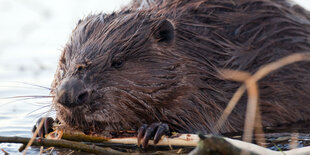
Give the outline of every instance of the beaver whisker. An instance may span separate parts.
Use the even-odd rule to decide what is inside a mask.
[[[34,99],[35,100],[42,100],[43,98],[38,97],[32,98],[34,97],[30,97],[26,96],[28,97],[18,96],[20,97],[8,97],[0,98],[0,100],[10,100],[7,102],[1,103],[1,105],[16,103],[23,101],[24,102],[28,101],[33,101],[31,102],[32,104]],[[43,97],[46,98],[50,98],[48,97]],[[49,103],[51,102],[47,103],[47,104],[51,104]]]
[[[45,108],[50,107],[49,110],[48,110],[44,112],[38,113],[40,114],[35,114],[36,117],[41,117],[47,114],[52,115],[50,112],[54,110],[53,109],[51,105],[44,105],[46,106],[42,106],[33,110],[34,111],[29,111],[31,112],[27,113],[27,116],[32,116],[32,114],[36,112]]]
[[[38,105],[42,106],[43,105],[48,105],[52,107],[53,107],[53,104],[50,104],[53,102],[50,100],[42,102],[44,101],[31,101],[33,100],[29,101],[29,104]],[[23,101],[23,100],[22,99],[22,101]]]
[[[16,89],[14,88],[19,89],[38,89],[43,90],[40,88],[36,87],[22,86],[17,86],[13,85],[15,86],[11,85],[13,86],[7,85],[0,85],[0,88],[12,88]]]
[[[27,100],[28,99],[35,99],[50,98],[54,98],[54,96],[50,96],[38,95],[27,95],[23,96],[16,96],[6,97],[0,98],[1,99],[21,99],[19,98]]]
[[[15,83],[20,83],[25,85],[34,86],[36,88],[41,88],[49,90],[51,90],[51,88],[44,86],[32,83],[24,82],[17,82]],[[30,86],[29,88],[31,88]]]

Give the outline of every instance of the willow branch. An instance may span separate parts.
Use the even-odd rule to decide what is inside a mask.
[[[99,154],[120,154],[121,152],[113,150],[114,149],[100,147],[95,145],[89,145],[78,142],[76,142],[65,140],[56,140],[41,138],[37,138],[33,140],[32,146],[36,146],[55,147],[68,148],[76,150],[80,150],[84,152]],[[0,136],[0,143],[20,143],[27,144],[30,140],[30,138],[16,137],[8,137]],[[23,150],[19,150],[20,152]]]

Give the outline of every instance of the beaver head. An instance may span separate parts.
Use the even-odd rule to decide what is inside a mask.
[[[194,91],[191,85],[191,81],[186,74],[191,74],[186,72],[186,68],[183,63],[184,59],[182,56],[174,52],[174,27],[172,22],[164,18],[153,18],[145,14],[134,14],[128,13],[123,13],[108,15],[101,14],[90,16],[80,22],[74,30],[72,36],[63,51],[55,77],[52,94],[56,96],[53,101],[57,112],[57,116],[60,120],[68,125],[87,132],[91,131],[96,133],[108,130],[133,130],[138,128],[140,124],[156,121],[170,121],[177,118],[169,118],[169,114],[174,113],[171,110],[184,99],[189,92]]]

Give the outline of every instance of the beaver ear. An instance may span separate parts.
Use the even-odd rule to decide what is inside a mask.
[[[162,21],[156,26],[154,31],[153,36],[157,42],[163,43],[167,43],[169,44],[173,42],[174,38],[174,28],[173,24],[169,21],[168,20],[164,20]]]

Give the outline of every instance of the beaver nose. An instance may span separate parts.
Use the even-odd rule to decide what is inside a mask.
[[[67,107],[72,107],[77,106],[83,104],[87,104],[89,101],[89,93],[86,88],[84,82],[75,78],[66,78],[64,79],[63,79],[56,91],[56,98],[57,102]]]

